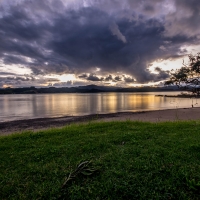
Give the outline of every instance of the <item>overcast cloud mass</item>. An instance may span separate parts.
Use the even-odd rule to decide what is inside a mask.
[[[52,85],[57,86],[66,86],[94,84],[114,84],[124,86],[162,81],[169,77],[168,71],[158,64],[152,73],[150,67],[157,61],[169,61],[172,63],[179,59],[185,58],[187,54],[200,51],[200,0],[194,0],[100,0],[0,0],[0,87],[12,86],[15,87]],[[59,78],[66,76],[66,80]],[[175,68],[180,66],[172,66]]]

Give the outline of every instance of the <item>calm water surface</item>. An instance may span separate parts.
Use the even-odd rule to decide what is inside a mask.
[[[44,117],[74,116],[90,114],[95,114],[106,113],[138,111],[154,110],[191,107],[193,102],[193,105],[198,107],[199,99],[195,100],[191,99],[179,98],[174,98],[160,97],[155,95],[162,94],[178,94],[181,92],[147,92],[145,93],[113,93],[77,94],[79,93],[71,94],[37,94],[5,95],[0,95],[0,121],[7,121],[19,119],[39,118]]]

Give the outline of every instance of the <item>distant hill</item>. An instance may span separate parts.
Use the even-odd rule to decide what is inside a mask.
[[[0,89],[0,94],[28,94],[47,93],[89,93],[108,92],[144,92],[163,91],[179,91],[178,87],[176,86],[155,87],[146,86],[144,87],[134,87],[124,88],[112,86],[104,86],[90,85],[86,85],[88,86],[69,87],[62,87],[58,88],[54,87],[38,88],[34,87],[12,88],[4,88]]]
[[[119,89],[120,89],[120,87],[110,86],[102,86],[92,85],[88,85],[86,86],[80,86],[76,88],[81,89],[85,89],[83,90],[88,89],[88,90],[95,89],[105,91],[113,91]]]

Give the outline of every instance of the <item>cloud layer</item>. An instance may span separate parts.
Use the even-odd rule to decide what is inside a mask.
[[[182,0],[154,0],[150,1],[128,0],[100,0],[96,1],[86,0],[48,0],[44,1],[38,0],[6,0],[0,1],[0,66],[0,82],[0,86],[7,85],[8,80],[12,80],[12,85],[27,85],[28,82],[35,84],[45,83],[44,77],[50,75],[75,74],[79,81],[84,80],[86,85],[88,81],[101,82],[101,83],[122,81],[125,83],[144,83],[160,81],[168,78],[168,73],[160,68],[157,68],[156,73],[152,73],[149,68],[152,63],[157,60],[174,60],[187,54],[187,50],[183,50],[182,47],[199,44],[200,38],[200,30],[199,26],[200,16],[200,0],[194,0],[190,1]],[[15,76],[12,71],[7,70],[8,66],[14,68],[18,66],[31,70],[31,74],[23,74]]]

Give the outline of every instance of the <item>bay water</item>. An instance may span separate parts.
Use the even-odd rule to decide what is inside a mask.
[[[51,117],[74,116],[78,116],[92,114],[112,113],[121,112],[133,112],[153,110],[162,110],[166,109],[187,108],[193,106],[199,107],[199,99],[181,98],[177,98],[161,96],[156,95],[173,95],[180,94],[180,92],[151,92],[129,93],[117,93],[111,92],[109,93],[80,93],[46,94],[20,94],[4,95],[0,95],[0,122],[6,121],[26,119],[37,118]]]

